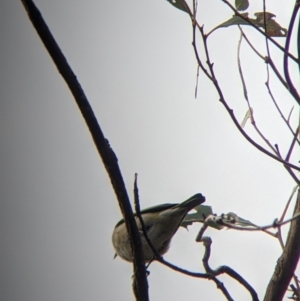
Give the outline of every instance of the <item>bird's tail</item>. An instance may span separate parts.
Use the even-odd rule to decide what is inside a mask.
[[[201,193],[197,193],[185,201],[181,203],[174,207],[174,209],[179,207],[180,208],[185,208],[187,212],[191,210],[197,206],[205,202],[205,198]]]

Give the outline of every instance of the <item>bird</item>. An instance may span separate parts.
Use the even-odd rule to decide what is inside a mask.
[[[201,204],[205,202],[205,197],[200,193],[198,193],[181,203],[169,203],[157,205],[143,210],[140,212],[144,223],[148,238],[149,238],[152,244],[161,256],[165,254],[169,249],[172,238],[177,231],[182,221],[189,211]],[[112,242],[115,252],[116,252],[114,258],[118,256],[124,260],[129,262],[133,262],[133,257],[129,237],[124,220],[122,218],[116,225],[113,231],[112,238]],[[146,263],[151,262],[154,258],[154,254],[145,238],[139,218],[135,216],[138,229],[140,234],[142,247],[143,247],[144,258]]]

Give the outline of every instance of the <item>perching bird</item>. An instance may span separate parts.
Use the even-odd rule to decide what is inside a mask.
[[[188,212],[205,201],[205,197],[198,193],[183,202],[179,204],[162,204],[142,210],[141,213],[147,233],[148,237],[160,255],[164,254],[168,251],[170,244],[172,238],[178,229],[182,221]],[[115,226],[112,237],[112,242],[116,252],[115,257],[118,256],[127,261],[132,262],[133,258],[129,239],[124,219],[122,219]],[[149,262],[153,259],[154,255],[143,234],[142,228],[138,217],[135,217],[140,235],[143,248],[145,262]]]

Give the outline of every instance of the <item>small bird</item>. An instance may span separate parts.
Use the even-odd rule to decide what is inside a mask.
[[[177,204],[163,204],[148,208],[141,211],[141,215],[147,232],[148,237],[159,254],[162,255],[168,251],[170,244],[172,238],[178,229],[182,221],[188,212],[197,206],[205,202],[205,197],[198,193],[181,203]],[[133,262],[133,257],[130,242],[124,219],[122,219],[115,226],[112,236],[112,242],[116,253],[114,257],[119,256],[126,261]],[[142,227],[138,217],[135,217],[138,229],[140,233],[143,249],[145,262],[152,262],[154,255],[143,234]]]

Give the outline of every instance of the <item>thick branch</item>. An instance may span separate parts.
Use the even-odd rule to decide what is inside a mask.
[[[40,12],[31,0],[21,0],[26,10],[31,21],[43,43],[54,62],[59,72],[67,84],[76,102],[89,129],[94,142],[109,176],[121,209],[131,241],[134,258],[134,273],[136,281],[136,299],[140,301],[145,301],[149,300],[148,293],[148,287],[143,255],[140,238],[128,196],[122,176],[118,165],[117,158],[104,135],[85,94],[81,86],[63,54],[51,33]]]
[[[290,282],[298,263],[300,252],[300,219],[298,218],[293,220],[290,227],[285,247],[281,256],[278,260],[273,275],[267,288],[266,294],[263,301],[277,301],[282,300]],[[294,215],[300,213],[300,190],[298,190],[297,202],[295,206]]]

